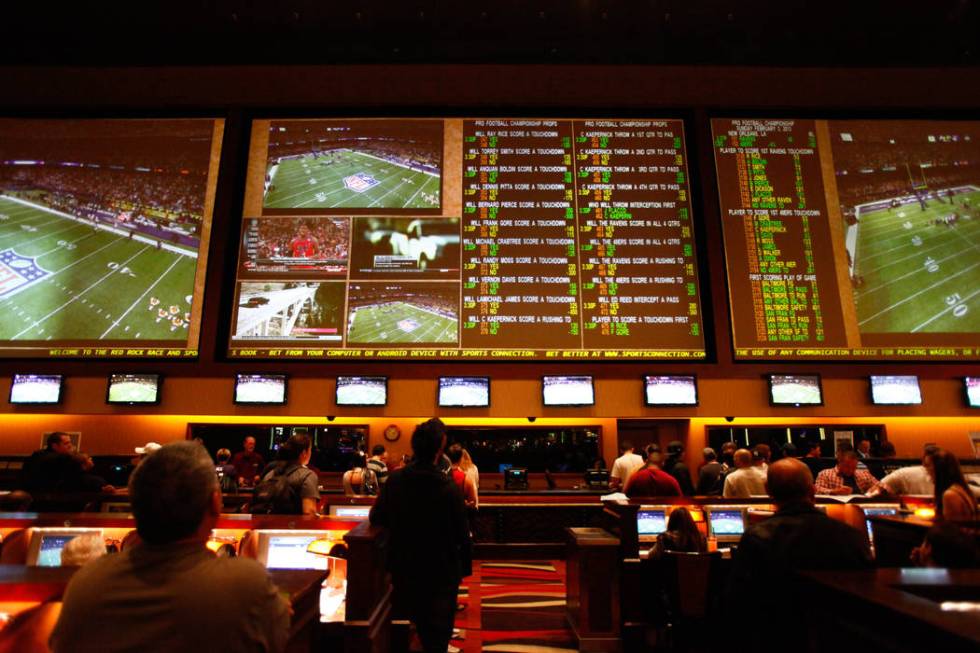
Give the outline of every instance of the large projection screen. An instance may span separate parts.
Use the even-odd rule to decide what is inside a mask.
[[[0,119],[0,357],[154,358],[197,357],[212,208],[224,123],[223,119],[120,120]]]
[[[980,352],[980,123],[959,121],[743,119],[712,119],[713,138],[725,245],[735,355],[737,359],[916,360],[976,360]]]
[[[254,120],[252,130],[237,279],[228,355],[239,358],[394,358],[542,360],[704,359],[705,353],[683,122],[669,119],[561,119],[527,118],[344,119]]]

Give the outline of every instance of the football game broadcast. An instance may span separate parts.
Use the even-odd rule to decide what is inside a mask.
[[[716,119],[712,122],[724,232],[736,357],[748,359],[966,360],[980,358],[980,129],[980,122],[915,120],[811,120]]]
[[[424,118],[272,118],[252,121],[229,355],[234,358],[475,359],[638,359],[703,360],[706,356],[683,120],[678,119]],[[312,319],[310,303],[330,309],[331,320]],[[313,296],[313,287],[330,288],[329,299]]]
[[[358,208],[367,211],[399,211],[440,210],[443,125],[436,120],[305,120],[301,121],[272,121],[268,126],[266,174],[263,191],[263,207],[269,210],[343,212]]]
[[[0,355],[40,357],[129,357],[196,356],[213,199],[223,128],[223,120],[43,120],[1,119],[0,128]]]

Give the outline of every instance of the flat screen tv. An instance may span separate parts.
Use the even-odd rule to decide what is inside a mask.
[[[771,374],[768,376],[769,386],[769,394],[770,404],[774,406],[818,406],[823,405],[821,381],[820,375]]]
[[[11,404],[60,404],[63,384],[63,375],[21,374],[14,374],[12,381],[9,400]]]
[[[160,391],[162,380],[162,376],[158,374],[141,374],[117,373],[108,377],[106,403],[111,404],[137,405],[150,404],[158,404],[160,400]]]
[[[646,406],[698,406],[698,401],[696,377],[692,375],[686,376],[671,375],[667,376],[656,376],[646,375],[644,379],[644,401]]]
[[[968,406],[975,408],[980,408],[980,377],[966,377],[964,380],[964,389]]]
[[[913,405],[922,403],[921,393],[917,375],[870,376],[870,383],[872,403],[878,405]]]
[[[490,377],[439,377],[438,403],[439,407],[488,407],[490,403]]]
[[[589,406],[594,405],[593,376],[543,376],[542,381],[543,402],[544,406]]]
[[[237,374],[235,383],[234,404],[265,404],[282,405],[286,403],[288,376],[283,374]]]
[[[381,376],[339,376],[336,382],[335,402],[337,406],[385,406],[387,402],[387,377]]]

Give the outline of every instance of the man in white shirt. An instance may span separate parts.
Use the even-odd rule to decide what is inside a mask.
[[[645,461],[643,457],[635,453],[632,443],[628,441],[623,441],[620,446],[621,456],[615,460],[612,469],[610,476],[610,486],[613,491],[625,488],[630,476],[637,471],[645,466]]]
[[[886,475],[876,486],[869,490],[868,495],[873,496],[884,494],[895,496],[908,495],[934,495],[934,481],[924,465],[902,467]],[[933,445],[927,445],[924,450],[923,460],[938,448]]]
[[[738,449],[733,456],[737,469],[729,473],[725,478],[723,493],[724,498],[747,498],[758,495],[765,496],[767,493],[765,484],[766,476],[753,463],[753,453],[746,449]]]

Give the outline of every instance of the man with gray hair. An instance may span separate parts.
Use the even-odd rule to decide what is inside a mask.
[[[68,585],[64,597],[64,606],[50,641],[53,652],[176,651],[208,651],[215,650],[279,652],[285,648],[289,627],[289,608],[263,567],[253,559],[216,557],[205,546],[223,505],[213,464],[206,450],[196,442],[170,443],[147,457],[130,476],[129,493],[140,542],[120,553],[105,556],[82,567]]]

